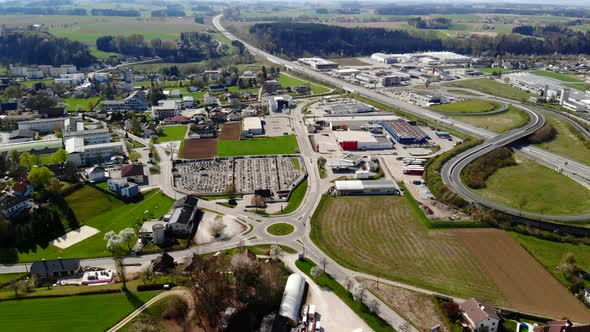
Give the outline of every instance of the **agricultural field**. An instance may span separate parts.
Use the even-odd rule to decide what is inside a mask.
[[[104,233],[112,230],[116,232],[128,227],[137,229],[141,226],[140,222],[145,218],[158,218],[168,212],[174,202],[158,190],[151,191],[144,194],[143,200],[135,203],[125,203],[113,195],[104,193],[90,186],[85,186],[66,197],[67,202],[74,212],[81,225],[86,225],[97,228],[100,232],[89,238],[67,248],[63,249],[50,245],[45,248],[38,247],[36,252],[19,253],[19,261],[23,262],[34,261],[42,259],[68,258],[73,257],[84,258],[110,256],[110,252],[106,251],[106,244],[103,239]]]
[[[89,111],[90,109],[90,104],[92,104],[96,107],[100,101],[100,97],[92,97],[88,98],[66,98],[62,101],[64,102],[68,105],[67,110],[68,112],[81,110],[82,111]]]
[[[437,105],[429,107],[433,110],[443,113],[463,113],[467,114],[472,113],[484,113],[493,111],[501,107],[498,104],[482,100],[475,99],[467,100],[466,101]]]
[[[555,128],[557,132],[555,138],[547,142],[537,144],[539,147],[565,157],[590,165],[590,145],[585,137],[584,137],[565,120],[559,117],[547,114],[545,116],[547,122]]]
[[[289,136],[267,137],[254,138],[238,140],[218,140],[217,152],[219,156],[234,156],[257,155],[286,154],[295,154],[298,146],[296,136],[290,135]]]
[[[522,127],[529,121],[529,117],[527,113],[517,108],[510,106],[506,112],[490,115],[474,115],[452,116],[456,120],[482,128],[498,133],[502,133],[514,128]]]
[[[513,71],[512,69],[507,69],[500,67],[487,67],[485,68],[476,68],[476,70],[480,71],[487,74],[498,73],[507,73]]]
[[[113,326],[127,315],[157,294],[156,292],[146,292],[142,293],[120,293],[80,296],[72,296],[53,298],[42,298],[0,302],[0,311],[4,314],[0,315],[0,328],[5,331],[71,331],[83,329],[85,331],[104,331]]]
[[[329,92],[329,88],[316,84],[312,83],[284,73],[282,73],[278,76],[277,80],[283,88],[289,87],[293,88],[299,85],[308,85],[314,94],[320,94]]]
[[[184,125],[174,125],[172,126],[163,126],[163,134],[158,138],[157,143],[161,143],[173,141],[180,141],[184,140],[186,133],[188,129],[188,126]]]
[[[590,191],[575,181],[542,165],[519,156],[515,155],[517,165],[499,169],[487,179],[485,188],[473,190],[478,195],[488,200],[514,208],[537,213],[557,215],[572,215],[590,212]],[[518,181],[518,179],[528,179],[525,181]]]
[[[512,238],[506,232],[495,229],[485,229],[471,230],[463,229],[456,232],[462,242],[479,261],[487,273],[498,286],[506,298],[505,307],[546,317],[558,319],[566,316],[574,321],[590,321],[590,311],[580,302],[562,285],[534,259]]]
[[[218,139],[188,139],[184,141],[184,147],[181,154],[182,158],[189,159],[198,159],[215,157],[217,155],[218,147]]]
[[[476,296],[501,304],[503,295],[488,275],[484,271],[477,259],[470,254],[468,247],[461,244],[454,231],[445,230],[429,231],[404,196],[357,196],[355,197],[325,197],[322,204],[313,217],[311,237],[319,247],[342,265],[351,269],[457,296],[466,297]]]
[[[590,246],[582,244],[576,244],[551,241],[510,231],[509,235],[521,244],[524,248],[556,278],[564,284],[568,284],[564,277],[563,273],[558,270],[562,257],[567,253],[573,253],[576,259],[576,265],[585,271],[590,271]],[[587,286],[590,286],[590,282],[587,282]]]
[[[224,124],[221,130],[219,137],[220,140],[240,140],[241,136],[241,122],[229,122]]]
[[[533,94],[512,87],[494,80],[485,78],[480,78],[478,79],[465,80],[454,82],[444,83],[443,85],[447,87],[453,87],[464,88],[478,91],[483,93],[505,98],[524,101],[527,101]]]

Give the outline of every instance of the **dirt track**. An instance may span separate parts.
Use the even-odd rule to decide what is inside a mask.
[[[494,229],[478,229],[468,230],[456,230],[458,236],[470,250],[497,285],[503,294],[505,299],[504,307],[558,319],[567,317],[575,321],[584,322],[590,321],[590,311],[581,303],[510,236],[502,231]]]
[[[217,156],[217,139],[186,139],[184,148],[182,152],[182,158],[189,159],[196,159],[211,158]]]

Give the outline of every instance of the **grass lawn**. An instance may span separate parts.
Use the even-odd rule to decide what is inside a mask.
[[[172,141],[180,141],[184,140],[184,138],[188,129],[188,126],[184,125],[178,125],[174,126],[164,126],[163,129],[163,135],[158,138],[158,143],[162,143]]]
[[[485,101],[483,100],[473,99],[467,101],[437,105],[429,107],[433,110],[443,113],[481,113],[493,111],[500,107],[495,103]]]
[[[527,101],[533,94],[514,88],[506,84],[501,83],[491,79],[483,78],[466,80],[446,83],[444,85],[448,87],[455,87],[471,89],[499,97],[518,100]]]
[[[483,72],[487,74],[491,74],[495,72],[498,73],[507,73],[513,71],[512,69],[506,69],[499,67],[493,67],[495,68],[489,67],[485,67],[487,68],[476,68],[476,70]]]
[[[6,283],[25,275],[24,273],[10,273],[6,274],[0,274],[0,284]]]
[[[282,211],[275,214],[288,214],[293,212],[298,209],[302,202],[305,196],[308,186],[307,180],[305,180],[297,186],[292,192],[287,205]]]
[[[137,308],[157,294],[156,292],[145,292],[141,293],[121,293],[53,298],[30,299],[14,301],[6,301],[0,302],[0,311],[4,314],[0,315],[0,327],[5,331],[98,331],[104,331],[111,327]]]
[[[571,75],[558,73],[550,71],[538,70],[540,71],[533,71],[530,73],[540,76],[548,77],[551,78],[565,82],[582,82],[582,81],[576,78]]]
[[[367,306],[362,303],[355,301],[350,293],[341,285],[329,275],[323,273],[316,279],[311,276],[311,269],[317,265],[308,260],[297,260],[296,265],[300,270],[311,278],[321,287],[327,287],[361,318],[366,324],[376,332],[394,332],[395,330],[386,322],[377,315],[376,315],[369,310]]]
[[[218,156],[233,156],[256,155],[289,154],[296,153],[297,145],[296,136],[290,135],[289,136],[265,137],[236,140],[218,140]]]
[[[514,128],[522,127],[529,121],[529,117],[527,113],[517,108],[510,106],[506,112],[496,114],[488,115],[468,116],[470,115],[458,116],[451,116],[456,120],[482,128],[484,128],[497,133],[502,133]]]
[[[88,105],[90,101],[91,102],[95,104],[93,105],[98,105],[99,100],[100,102],[100,97],[91,97],[89,98],[65,98],[63,101],[68,104],[67,111],[77,111],[79,106],[81,111],[89,111],[90,109]]]
[[[556,137],[550,141],[538,144],[539,147],[552,152],[575,160],[585,164],[590,165],[590,144],[587,146],[584,142],[587,140],[582,135],[565,120],[559,117],[547,114],[546,116],[546,121],[552,125],[557,131]]]
[[[157,190],[144,193],[144,199],[136,203],[125,203],[118,199],[114,195],[106,194],[90,186],[86,186],[66,197],[66,201],[74,211],[80,224],[91,226],[101,231],[97,234],[65,249],[61,249],[51,245],[46,248],[37,247],[37,252],[19,253],[19,261],[23,262],[44,259],[54,259],[59,257],[68,258],[74,257],[83,258],[110,256],[110,252],[106,250],[106,244],[103,239],[104,233],[112,230],[116,232],[128,227],[137,229],[141,226],[139,223],[145,218],[158,218],[168,212],[174,201]]]
[[[230,86],[229,88],[228,86],[228,91],[233,92],[244,93],[248,92],[258,94],[259,90],[260,89],[256,87],[240,89],[238,86]]]
[[[186,298],[180,295],[170,295],[172,296],[167,296],[157,301],[151,305],[144,311],[120,329],[122,332],[129,331],[133,326],[133,324],[143,317],[148,317],[154,320],[155,323],[158,323],[159,327],[165,332],[165,326],[162,326],[163,315],[167,308],[167,304],[174,299],[180,300],[186,304]],[[131,331],[135,331],[137,329],[131,329]],[[188,309],[188,303],[187,306]]]
[[[571,88],[576,89],[582,91],[586,91],[590,90],[590,83],[581,82],[579,83],[575,83],[571,82],[569,83],[565,83],[565,85]]]
[[[278,76],[277,80],[284,88],[289,87],[293,88],[299,85],[308,85],[314,94],[319,94],[326,93],[330,90],[323,86],[303,80],[293,76],[286,74],[282,73]]]
[[[342,265],[353,270],[366,273],[465,298],[475,296],[494,301],[501,301],[501,294],[495,284],[484,271],[477,258],[473,256],[453,230],[429,230],[404,196],[345,196],[336,198],[324,197],[312,219],[312,227],[311,238],[321,249]]]
[[[486,188],[474,190],[473,191],[482,197],[494,202],[515,208],[538,213],[560,215],[570,215],[590,212],[590,191],[575,181],[548,168],[535,162],[516,155],[517,165],[501,168],[491,175],[486,182]]]
[[[518,242],[532,255],[557,279],[564,284],[568,284],[563,275],[557,268],[561,263],[561,259],[563,255],[569,252],[574,254],[578,266],[585,271],[590,271],[590,246],[582,244],[576,244],[555,242],[513,232],[508,233]],[[588,287],[590,282],[587,282]]]
[[[39,83],[43,83],[48,86],[53,84],[55,80],[51,79],[44,79],[42,80],[29,80],[19,83],[22,85],[26,87],[32,87],[34,84]]]
[[[272,234],[273,235],[282,236],[287,235],[293,232],[294,230],[294,226],[290,224],[286,223],[277,223],[272,225],[267,228],[268,233]]]

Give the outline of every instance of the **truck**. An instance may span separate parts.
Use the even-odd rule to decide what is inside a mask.
[[[417,158],[404,158],[403,157],[402,162],[407,165],[414,161]]]
[[[403,170],[403,173],[409,175],[420,175],[420,176],[424,174],[424,168],[423,166],[415,165],[408,165],[410,166],[406,166]]]

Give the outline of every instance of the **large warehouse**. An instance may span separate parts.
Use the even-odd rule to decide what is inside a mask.
[[[343,150],[369,150],[392,149],[394,144],[386,135],[374,135],[367,131],[335,131],[334,133],[337,141]]]
[[[316,57],[311,57],[313,58],[299,58],[298,61],[303,64],[307,65],[318,71],[337,69],[339,66],[338,64],[332,61]]]
[[[385,121],[381,123],[385,130],[396,139],[399,143],[404,144],[421,144],[425,142],[428,138],[428,136],[423,130],[416,126],[411,125],[411,124],[404,120],[400,119],[401,120],[389,121]]]
[[[335,181],[335,189],[338,195],[344,196],[347,195],[400,195],[400,189],[393,179],[381,179],[379,180],[357,180],[339,181]]]
[[[243,131],[244,135],[259,135],[263,134],[263,128],[262,123],[260,118],[256,117],[247,117],[243,119]]]

